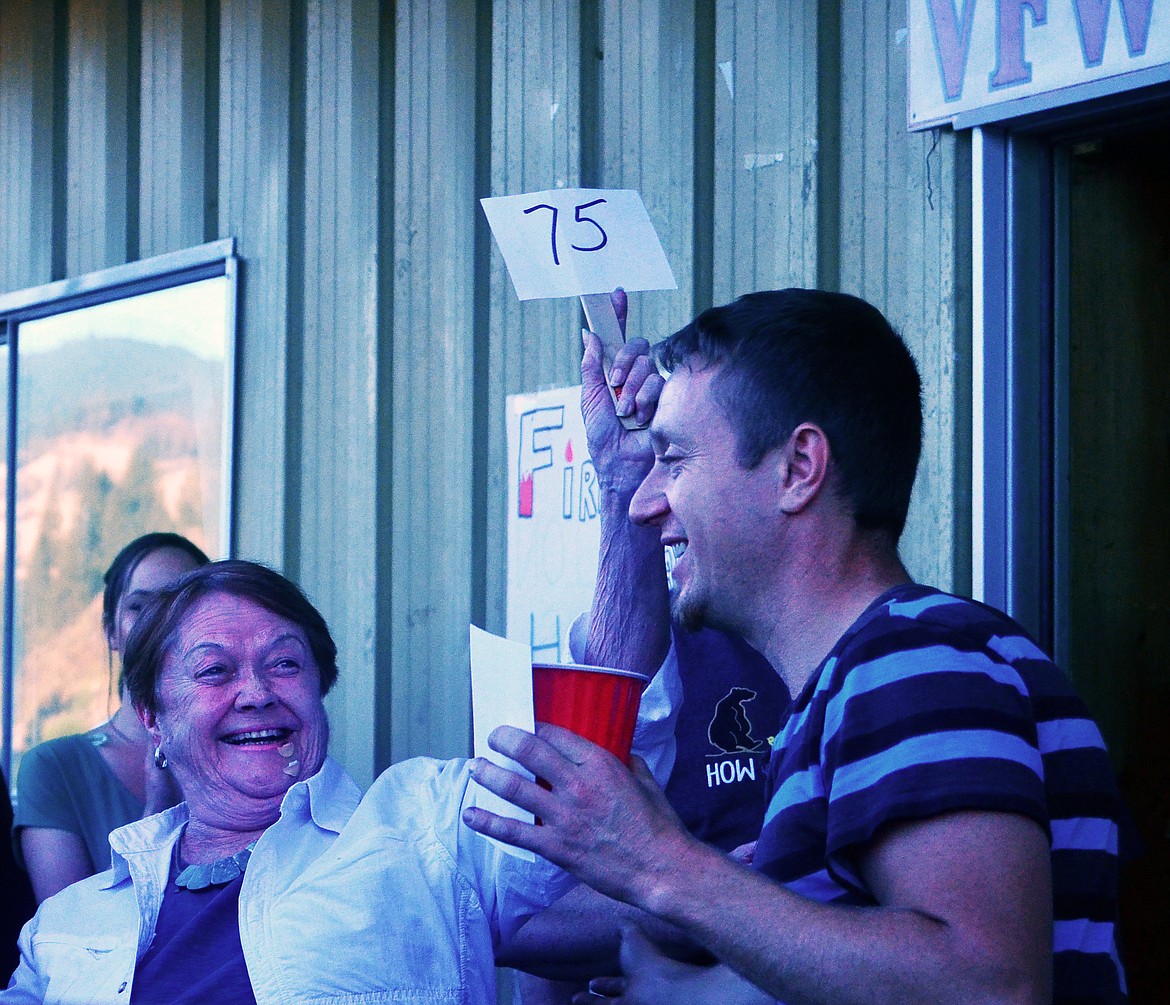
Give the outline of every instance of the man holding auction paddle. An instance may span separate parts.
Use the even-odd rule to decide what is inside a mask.
[[[1118,798],[1101,736],[1065,678],[1015,623],[999,612],[912,582],[896,552],[918,463],[922,427],[919,375],[905,346],[877,309],[853,297],[801,289],[753,294],[705,313],[655,349],[669,376],[664,385],[644,355],[612,376],[622,412],[654,415],[648,435],[613,429],[632,527],[601,574],[619,572],[611,603],[628,604],[656,563],[665,544],[684,549],[674,569],[673,617],[688,627],[711,625],[739,634],[766,657],[794,697],[773,746],[765,823],[750,866],[729,859],[688,835],[650,775],[635,758],[632,770],[587,741],[555,727],[497,729],[491,745],[550,783],[550,790],[482,759],[474,771],[481,784],[540,818],[540,827],[471,808],[463,818],[474,829],[545,856],[596,889],[677,928],[718,961],[713,967],[674,962],[631,928],[622,944],[623,979],[594,982],[593,995],[628,1002],[1033,1002],[1126,999],[1115,937]],[[584,395],[605,393],[599,345],[587,338]],[[633,617],[626,630],[648,632],[650,652],[662,647],[662,625]]]

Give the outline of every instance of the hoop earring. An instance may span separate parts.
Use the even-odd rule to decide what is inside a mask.
[[[168,761],[165,754],[161,751],[161,746],[156,746],[154,753],[154,763],[158,769],[163,770],[168,767]]]

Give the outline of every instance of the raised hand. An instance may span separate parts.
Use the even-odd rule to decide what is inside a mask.
[[[605,381],[602,346],[598,337],[589,332],[582,332],[585,349],[582,360],[582,412],[586,428],[589,449],[602,489],[614,489],[631,495],[652,465],[653,459],[647,430],[626,430],[618,420],[618,416],[634,415],[643,426],[652,419],[664,383],[649,356],[649,344],[643,339],[632,340],[619,350],[610,369],[610,380],[619,394],[616,412]],[[620,327],[625,331],[628,303],[625,291],[618,289],[611,296]]]

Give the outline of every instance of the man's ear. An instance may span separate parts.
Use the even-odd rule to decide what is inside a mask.
[[[782,449],[783,467],[780,489],[780,509],[786,513],[797,513],[807,507],[820,493],[827,480],[831,456],[831,452],[827,436],[819,426],[808,422],[798,425]]]

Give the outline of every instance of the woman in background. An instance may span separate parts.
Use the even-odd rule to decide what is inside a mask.
[[[119,671],[119,706],[108,721],[84,733],[53,739],[31,748],[21,760],[13,833],[15,853],[27,871],[38,903],[73,883],[110,867],[109,832],[118,827],[176,804],[182,797],[173,782],[173,774],[157,769],[150,737],[127,699]],[[102,626],[110,652],[111,668],[115,652],[120,659],[127,637],[146,601],[187,572],[210,561],[203,551],[184,537],[171,533],[147,533],[124,546],[104,575]]]

